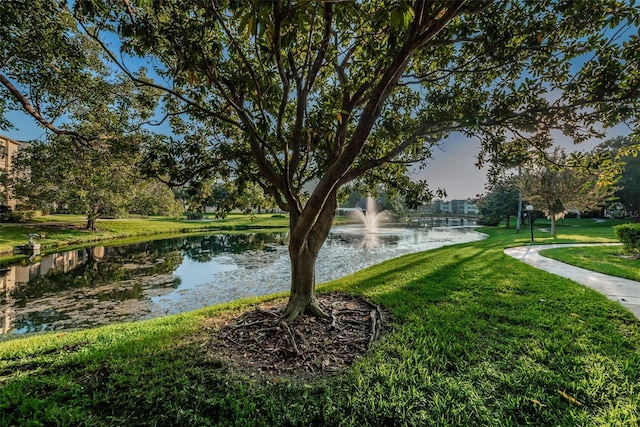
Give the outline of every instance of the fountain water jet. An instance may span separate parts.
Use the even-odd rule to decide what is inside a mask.
[[[357,210],[353,212],[353,216],[361,220],[364,225],[366,232],[371,233],[375,233],[379,231],[379,224],[380,222],[388,219],[388,215],[386,211],[378,212],[377,207],[375,200],[369,196],[366,201],[366,210]]]

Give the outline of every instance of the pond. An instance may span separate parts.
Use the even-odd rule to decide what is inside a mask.
[[[0,269],[0,332],[4,337],[43,331],[76,329],[144,319],[182,312],[246,297],[264,295],[288,290],[290,286],[290,270],[287,246],[288,233],[246,233],[185,236],[122,246],[98,246],[46,255],[27,265],[18,265]],[[320,253],[316,270],[317,283],[336,279],[391,258],[452,244],[479,240],[485,236],[468,227],[439,227],[386,228],[373,233],[365,233],[361,226],[334,227]]]

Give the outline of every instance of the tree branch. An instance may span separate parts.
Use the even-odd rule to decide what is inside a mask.
[[[44,127],[57,135],[63,135],[70,136],[77,140],[84,145],[90,145],[91,141],[111,139],[110,137],[102,136],[104,137],[89,138],[77,132],[59,128],[42,116],[41,112],[36,108],[34,108],[26,97],[22,94],[18,88],[11,83],[4,75],[0,74],[0,82],[9,92],[28,114]]]
[[[224,122],[232,125],[238,128],[242,127],[237,121],[230,119],[228,115],[224,115],[208,109],[196,102],[188,98],[176,91],[164,86],[151,81],[147,81],[137,78],[115,55],[100,38],[97,33],[91,32],[77,16],[76,20],[86,34],[100,45],[103,51],[109,58],[117,68],[121,70],[128,78],[138,86],[144,86],[154,88],[166,93],[184,102],[188,105],[204,113]]]

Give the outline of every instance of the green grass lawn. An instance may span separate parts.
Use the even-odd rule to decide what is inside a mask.
[[[306,381],[252,376],[234,371],[207,352],[208,318],[229,310],[239,310],[265,298],[248,300],[154,320],[67,333],[53,333],[0,343],[0,425],[101,425],[338,426],[638,426],[640,415],[640,322],[626,309],[594,291],[562,278],[540,271],[503,254],[504,247],[527,244],[529,235],[503,229],[487,229],[490,237],[483,241],[446,247],[391,260],[342,279],[318,286],[320,292],[339,291],[361,295],[387,308],[394,315],[395,329],[346,372]],[[540,241],[615,241],[611,225],[577,222],[560,227],[556,238],[535,232]]]
[[[617,220],[606,220],[602,222],[596,222],[592,219],[565,219],[558,222],[557,225],[556,236],[551,236],[548,231],[551,226],[549,220],[542,218],[534,220],[534,238],[536,244],[571,243],[594,243],[619,242],[615,236],[612,227],[624,222]],[[530,237],[529,229],[527,224],[523,224],[521,232],[527,238],[526,243]]]
[[[579,247],[550,249],[539,252],[541,255],[564,262],[571,265],[606,274],[638,281],[640,282],[640,259],[630,259],[624,252],[622,246],[606,246],[602,247]]]

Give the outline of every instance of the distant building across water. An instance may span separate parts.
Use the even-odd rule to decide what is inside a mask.
[[[475,215],[479,212],[475,203],[468,199],[464,200],[458,199],[456,200],[445,201],[441,200],[435,200],[433,203],[433,213],[438,214],[470,215]]]

